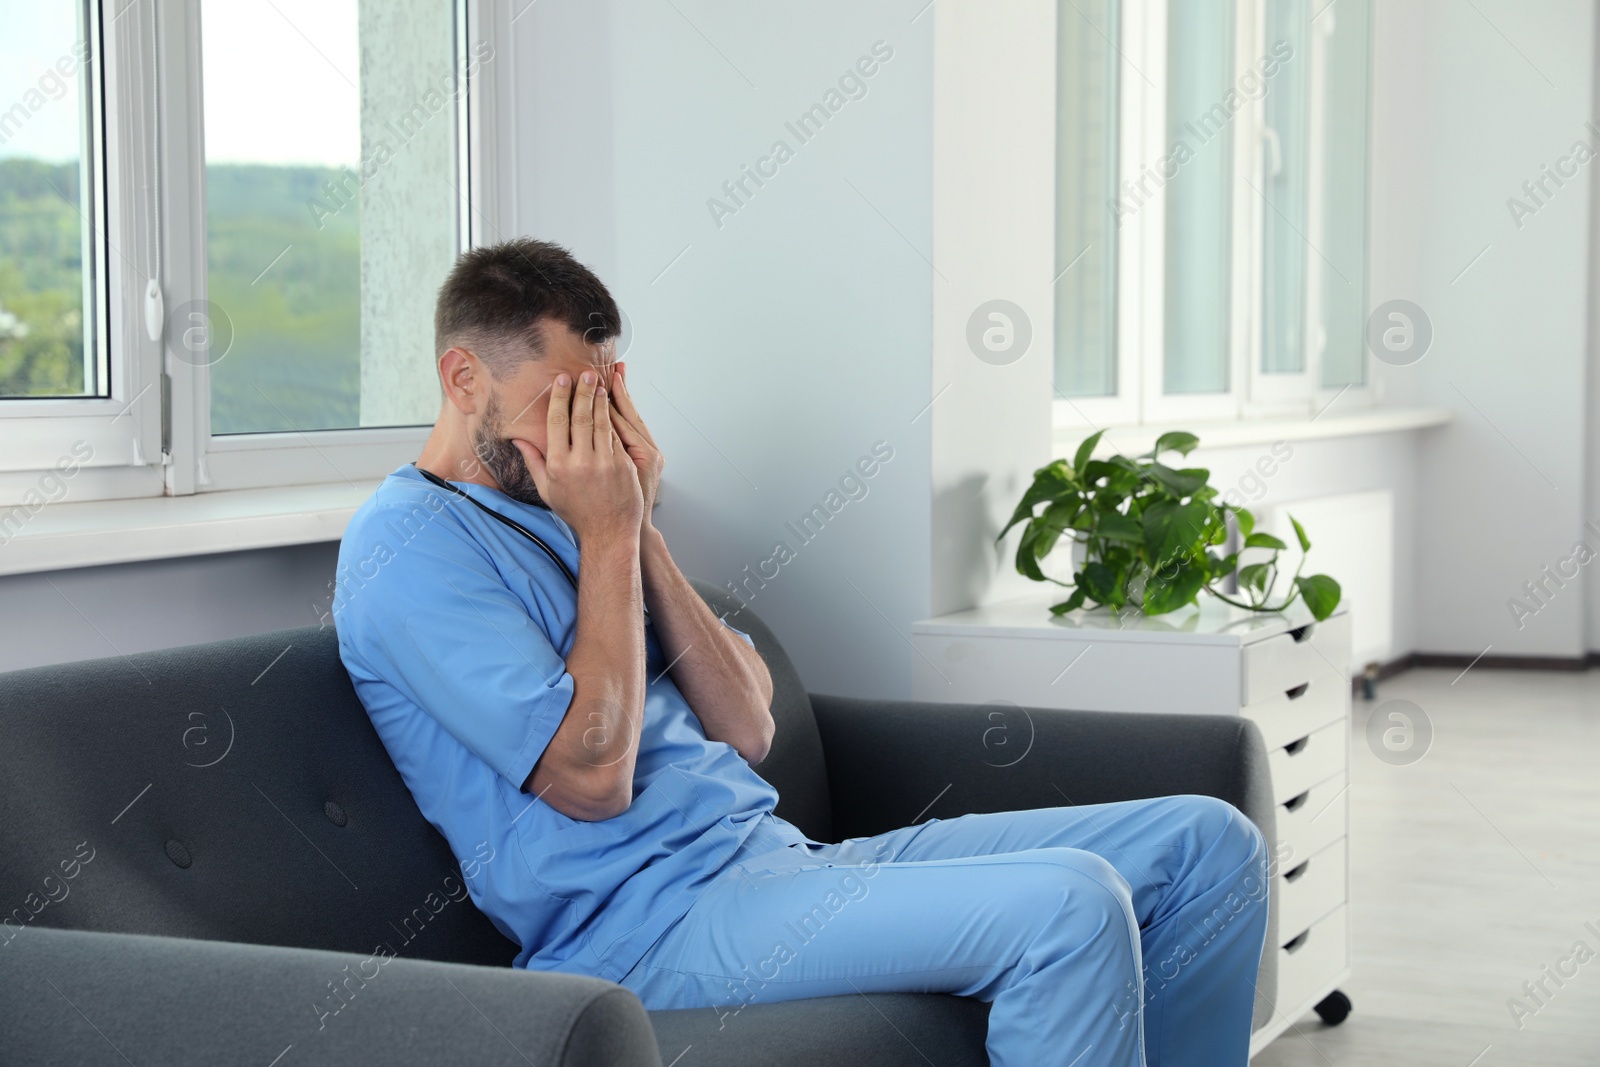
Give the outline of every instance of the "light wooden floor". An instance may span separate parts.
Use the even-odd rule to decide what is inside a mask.
[[[1381,684],[1376,703],[1356,702],[1352,726],[1351,861],[1353,976],[1343,987],[1355,1009],[1342,1027],[1328,1027],[1310,1014],[1254,1060],[1255,1067],[1339,1067],[1382,1064],[1416,1067],[1593,1067],[1600,1064],[1600,938],[1585,923],[1600,931],[1600,670],[1574,674],[1473,669],[1452,684],[1456,671],[1414,670]],[[1431,717],[1436,735],[1425,758],[1407,767],[1378,761],[1367,744],[1365,727],[1374,707],[1396,697],[1413,701]],[[1518,1030],[1506,1002],[1517,996],[1532,1008],[1521,987],[1571,953],[1579,940],[1596,954],[1559,988],[1547,979],[1553,997]]]

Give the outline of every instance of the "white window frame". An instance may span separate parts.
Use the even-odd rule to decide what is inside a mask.
[[[1374,408],[1383,399],[1374,381],[1374,361],[1370,352],[1363,352],[1362,384],[1332,387],[1322,385],[1322,359],[1326,351],[1327,334],[1323,317],[1323,283],[1326,264],[1320,255],[1315,255],[1307,276],[1311,287],[1308,305],[1308,351],[1316,361],[1310,382],[1313,409],[1319,414],[1337,401],[1341,408]],[[1328,37],[1335,31],[1338,4],[1327,4],[1312,24],[1312,53],[1313,63],[1312,102],[1313,144],[1320,150],[1314,157],[1311,173],[1313,204],[1321,204],[1327,178],[1326,158],[1321,153],[1327,126],[1328,77],[1327,72]],[[1364,306],[1370,307],[1370,263],[1371,167],[1370,118],[1373,92],[1372,77],[1372,35],[1378,0],[1373,0],[1368,22],[1367,58],[1369,135],[1365,173],[1367,212],[1362,224],[1368,228],[1363,245],[1369,260],[1362,265],[1362,278],[1351,283],[1361,285]],[[1308,235],[1318,248],[1324,247],[1326,212],[1312,211],[1313,231]]]
[[[1117,228],[1114,361],[1116,370],[1116,391],[1110,395],[1066,398],[1057,392],[1054,404],[1054,425],[1090,428],[1141,422],[1141,404],[1147,367],[1159,367],[1162,303],[1161,241],[1164,232],[1165,198],[1157,196],[1120,221]],[[1165,61],[1165,6],[1140,0],[1124,0],[1120,7],[1121,76],[1118,91],[1117,175],[1119,184],[1127,176],[1140,174],[1147,162],[1164,154],[1160,116],[1163,105],[1160,92],[1135,73]],[[1157,119],[1147,118],[1155,107]],[[1053,184],[1059,188],[1059,179],[1052,175]]]
[[[145,285],[152,260],[153,224],[148,207],[151,158],[145,133],[150,82],[140,41],[149,28],[137,18],[105,18],[100,0],[89,0],[87,27],[89,50],[83,65],[88,124],[82,140],[94,155],[84,182],[95,208],[84,224],[92,236],[97,284],[85,297],[92,300],[96,335],[85,344],[97,347],[110,375],[107,397],[0,399],[0,503],[22,503],[65,460],[77,460],[65,495],[78,499],[151,495],[161,492],[161,420],[157,346],[145,333],[142,318]]]
[[[1253,299],[1249,307],[1248,343],[1243,346],[1248,387],[1241,413],[1246,416],[1277,417],[1299,413],[1314,400],[1321,377],[1324,331],[1321,293],[1324,263],[1320,252],[1326,212],[1322,211],[1325,174],[1325,28],[1331,25],[1331,10],[1309,26],[1308,74],[1308,182],[1305,261],[1303,367],[1299,373],[1267,373],[1262,370],[1264,309],[1262,246],[1266,216],[1270,209],[1263,197],[1246,188],[1245,193],[1253,207],[1249,264]],[[1248,164],[1255,189],[1266,189],[1272,134],[1266,121],[1265,95],[1249,109],[1253,158]],[[1253,33],[1248,43],[1250,60],[1268,54],[1264,4],[1251,4],[1262,9],[1254,20]]]
[[[1325,333],[1321,292],[1326,267],[1318,251],[1324,224],[1326,69],[1327,39],[1335,5],[1328,5],[1312,24],[1308,54],[1310,98],[1309,202],[1305,282],[1306,360],[1303,372],[1271,375],[1261,371],[1263,217],[1269,209],[1260,194],[1267,164],[1265,97],[1239,110],[1232,122],[1234,165],[1229,390],[1210,394],[1167,395],[1163,392],[1165,313],[1165,186],[1123,219],[1117,233],[1117,392],[1111,396],[1055,398],[1053,424],[1061,429],[1313,416],[1337,398],[1342,409],[1374,405],[1370,354],[1363,385],[1331,389],[1320,386]],[[1182,0],[1122,0],[1121,17],[1119,180],[1138,175],[1168,153],[1166,121],[1168,3]],[[1234,83],[1266,53],[1265,5],[1257,0],[1235,0]]]
[[[105,214],[99,236],[107,299],[96,319],[110,351],[111,395],[106,398],[0,400],[0,504],[18,503],[81,440],[93,448],[93,457],[73,477],[67,498],[77,501],[317,484],[374,481],[416,456],[432,425],[227,435],[211,434],[209,369],[173,357],[171,335],[152,343],[144,327],[145,288],[158,240],[161,244],[161,287],[166,310],[206,298],[206,210],[200,0],[163,0],[161,4],[90,0],[90,28],[100,27],[105,49],[92,51],[90,116],[105,150],[94,171]],[[466,55],[473,41],[501,42],[510,17],[505,0],[457,0],[456,13],[457,60],[469,86],[457,104],[457,184],[467,200],[459,206],[458,249],[498,239],[500,191],[493,181],[492,132],[504,118],[488,102],[502,77],[493,64],[472,68]],[[160,198],[160,233],[148,201],[152,186]],[[160,131],[152,152],[152,129]]]

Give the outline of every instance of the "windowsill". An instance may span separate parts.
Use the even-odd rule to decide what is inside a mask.
[[[1452,411],[1444,408],[1374,408],[1350,414],[1315,418],[1265,418],[1115,426],[1107,427],[1104,441],[1124,454],[1133,455],[1148,452],[1162,433],[1185,429],[1199,437],[1202,450],[1303,440],[1335,438],[1421,430],[1445,425],[1452,419]],[[1079,444],[1095,430],[1084,426],[1056,426],[1053,436],[1053,458],[1072,458]]]
[[[181,497],[156,497],[44,505],[13,537],[0,543],[0,576],[338,540],[360,504],[377,488],[378,481],[215,492]]]
[[[181,497],[156,497],[45,505],[10,540],[0,541],[0,576],[338,540],[358,507],[377,488],[378,480],[349,484],[330,484],[217,492]],[[1316,419],[1254,419],[1109,427],[1106,440],[1127,455],[1148,451],[1161,433],[1177,428],[1196,433],[1206,449],[1290,441],[1412,431],[1446,425],[1453,415],[1447,408],[1384,408]],[[1057,427],[1054,434],[1054,456],[1070,457],[1086,434],[1081,427]]]

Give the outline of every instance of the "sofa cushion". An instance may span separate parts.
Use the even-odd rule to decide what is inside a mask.
[[[517,950],[471,902],[449,845],[422,817],[356,697],[338,655],[334,629],[307,627],[204,645],[0,674],[0,857],[0,941],[26,925],[164,935],[369,953],[382,944],[399,957],[508,966]]]

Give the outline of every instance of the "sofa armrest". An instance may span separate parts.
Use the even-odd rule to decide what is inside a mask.
[[[7,1057],[25,1063],[279,1063],[332,1063],[391,1067],[445,1063],[661,1067],[649,1017],[633,993],[617,985],[588,977],[395,958],[225,942],[29,927],[6,927],[0,947],[0,1017],[7,1019]]]
[[[1259,728],[1247,718],[1220,715],[1090,712],[998,706],[867,700],[811,694],[823,744],[837,839],[875,834],[927,817],[1098,803],[1181,794],[1205,794],[1231,802],[1256,823],[1270,842],[1275,838],[1275,823],[1267,755]]]

